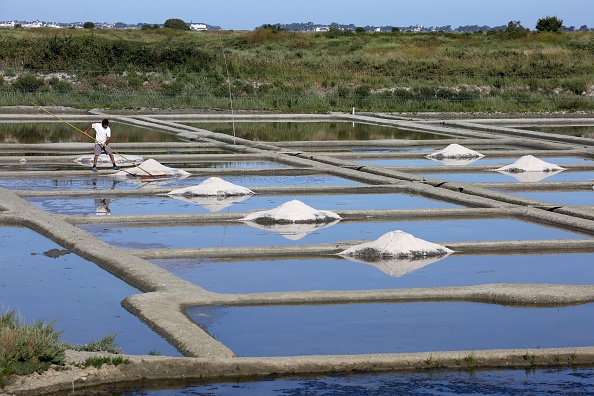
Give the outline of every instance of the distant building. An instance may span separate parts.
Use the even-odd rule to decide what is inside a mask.
[[[330,27],[326,26],[318,26],[320,27],[316,27],[315,31],[318,32],[328,32],[330,29]]]
[[[207,25],[203,23],[192,23],[188,26],[190,26],[190,30],[199,31],[206,31],[207,29]]]

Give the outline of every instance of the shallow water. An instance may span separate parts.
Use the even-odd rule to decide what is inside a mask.
[[[473,174],[470,168],[468,173],[445,173],[423,174],[424,177],[434,179],[458,182],[515,182],[522,183],[522,177],[531,178],[530,172],[525,172],[517,174],[505,173],[501,173],[494,171],[487,171]],[[556,182],[587,181],[594,180],[594,172],[590,171],[586,172],[563,171],[559,173],[550,172],[550,176],[543,174],[538,175],[543,178],[538,181],[549,182]],[[525,182],[530,184],[530,181]]]
[[[174,389],[151,390],[151,386],[127,390],[121,395],[130,396],[142,395],[147,396],[200,395],[223,396],[282,395],[302,396],[311,395],[368,396],[403,395],[416,396],[491,395],[528,395],[532,396],[553,395],[581,396],[594,394],[594,368],[552,368],[550,369],[520,370],[507,369],[503,370],[459,371],[443,370],[435,370],[411,373],[405,372],[278,378],[269,378],[252,382],[198,383]],[[154,389],[159,384],[152,384]],[[102,394],[113,394],[111,391]]]
[[[216,122],[184,123],[187,125],[254,141],[282,142],[287,141],[317,141],[340,140],[366,140],[389,139],[422,140],[449,139],[453,137],[431,133],[406,130],[385,126],[348,122],[276,122]]]
[[[228,247],[237,246],[288,246],[292,245],[332,243],[351,240],[375,240],[389,231],[401,230],[433,243],[467,241],[547,239],[582,239],[588,236],[546,226],[509,219],[481,219],[477,220],[380,222],[356,223],[340,223],[321,228],[321,224],[308,226],[290,224],[285,227],[280,226],[272,230],[234,223],[227,226],[167,226],[163,224],[152,227],[145,225],[141,227],[122,227],[116,224],[110,225],[81,225],[80,227],[106,242],[118,247],[133,249]]]
[[[288,259],[274,260],[223,262],[218,260],[198,259],[171,259],[151,261],[178,276],[212,292],[235,294],[248,293],[323,290],[366,290],[464,286],[495,283],[507,283],[566,284],[589,285],[594,277],[594,254],[483,256],[460,256],[455,254],[434,262],[419,260],[416,264],[419,268],[386,267],[378,263],[365,264],[334,256],[326,258],[297,260]]]
[[[165,214],[169,213],[184,214],[219,212],[242,212],[271,209],[281,205],[292,199],[296,199],[310,206],[325,210],[363,210],[369,208],[369,202],[373,202],[373,209],[446,208],[453,208],[461,206],[423,197],[404,194],[356,194],[307,196],[309,195],[278,196],[254,195],[250,196],[218,198],[212,197],[175,198],[166,196],[131,198],[116,197],[111,199],[108,193],[94,198],[48,197],[36,197],[26,199],[31,203],[50,213],[80,216],[100,214],[104,214],[103,208],[107,207],[112,215],[143,214]]]
[[[591,330],[594,323],[594,304],[556,308],[521,308],[479,303],[455,302],[424,302],[420,303],[382,303],[296,306],[243,306],[239,307],[215,306],[190,307],[187,311],[189,317],[241,357],[285,356],[343,354],[393,353],[435,351],[467,351],[487,349],[572,347],[594,345],[594,334]]]
[[[594,206],[594,190],[589,190],[587,191],[565,191],[543,192],[508,192],[509,194],[556,204],[576,206]],[[594,180],[593,185],[594,187]]]
[[[152,180],[140,179],[129,177],[115,177],[107,174],[102,175],[100,171],[98,175],[92,174],[85,176],[59,177],[42,177],[32,178],[10,177],[0,177],[0,187],[13,190],[79,190],[96,189],[103,190],[118,189],[122,190],[149,187],[169,188],[173,189],[197,185],[208,178],[207,176],[199,177],[192,176],[183,178],[161,178]],[[231,183],[245,187],[268,186],[339,186],[362,185],[363,183],[334,176],[322,175],[305,175],[303,176],[224,176],[223,179]]]
[[[4,142],[30,144],[42,143],[90,142],[92,144],[93,140],[66,123],[58,122],[50,123],[0,123],[0,141]],[[110,124],[114,143],[135,142],[180,142],[184,141],[172,134],[140,127],[120,123],[112,121]],[[90,123],[79,123],[75,122],[70,124],[79,129],[84,131]],[[94,136],[92,130],[90,135]],[[96,122],[101,122],[99,118]]]
[[[147,354],[153,350],[165,355],[182,356],[175,348],[151,330],[136,317],[125,310],[120,304],[125,297],[139,292],[114,276],[29,229],[0,226],[0,306],[6,311],[16,310],[27,323],[43,320],[46,324],[56,320],[54,329],[64,331],[60,340],[75,344],[85,344],[93,340],[98,340],[110,334],[117,334],[115,341],[125,353],[136,354]]]
[[[447,166],[442,161],[424,158],[417,159],[395,159],[357,160],[352,162],[365,165],[378,166],[389,166],[393,167],[400,166]],[[486,157],[479,158],[472,162],[467,164],[463,164],[458,166],[466,166],[470,167],[474,166],[493,165],[494,169],[513,163],[519,158],[517,157],[511,158],[490,158]],[[561,166],[562,168],[564,164],[586,164],[593,165],[594,161],[575,157],[538,157],[543,161]]]
[[[594,126],[563,126],[559,127],[543,126],[519,127],[516,129],[523,129],[542,132],[581,137],[590,138],[594,138]]]

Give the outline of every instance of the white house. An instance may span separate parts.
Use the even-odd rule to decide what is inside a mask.
[[[327,32],[331,29],[327,26],[319,26],[321,27],[316,27],[316,32]]]
[[[200,31],[206,31],[207,29],[207,25],[203,23],[192,23],[190,24],[190,28],[191,30]]]

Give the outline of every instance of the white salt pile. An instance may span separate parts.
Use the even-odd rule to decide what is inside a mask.
[[[496,171],[513,173],[530,172],[555,172],[565,170],[557,165],[548,163],[535,157],[531,155],[527,155],[518,159],[518,160],[511,164],[495,169]]]
[[[161,164],[157,161],[153,159],[149,159],[126,171],[117,172],[113,175],[118,176],[125,176],[129,175],[142,177],[159,176],[164,175],[177,177],[178,176],[188,176],[191,174],[183,170],[180,170],[168,167]]]
[[[426,156],[426,158],[440,160],[447,158],[454,159],[478,159],[484,157],[484,155],[480,153],[470,149],[458,144],[449,144],[445,149],[437,151],[433,153]]]
[[[168,195],[173,196],[177,195],[186,197],[205,196],[216,196],[220,198],[227,196],[235,196],[254,195],[253,191],[245,187],[239,186],[224,180],[218,177],[210,177],[197,185],[174,190],[168,193]]]
[[[123,167],[134,166],[134,164],[139,164],[144,161],[143,157],[135,155],[126,155],[125,158],[118,154],[114,154],[114,159],[116,163],[119,167]],[[94,155],[90,154],[79,157],[73,161],[79,164],[86,166],[93,166]],[[109,156],[105,154],[98,155],[97,163],[97,167],[112,167],[111,160]]]
[[[198,185],[177,189],[172,191],[167,194],[171,197],[202,206],[212,212],[216,212],[226,208],[234,204],[247,199],[254,194],[250,189],[240,186],[234,184],[217,177],[212,177],[205,180]]]
[[[331,211],[318,210],[314,209],[298,200],[292,200],[276,208],[267,211],[263,211],[252,213],[240,220],[245,221],[250,221],[262,224],[281,223],[319,223],[336,221],[342,218]]]
[[[445,256],[454,252],[447,248],[415,237],[403,231],[397,230],[385,234],[374,241],[357,245],[342,251],[339,255],[353,258],[367,262],[375,262],[383,260],[400,259],[421,259]]]

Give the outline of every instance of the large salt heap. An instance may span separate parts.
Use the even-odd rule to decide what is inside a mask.
[[[334,225],[340,221],[341,217],[330,211],[318,210],[312,208],[298,200],[292,200],[274,209],[252,213],[242,219],[246,224],[256,228],[274,232],[290,240],[298,240],[316,230]]]
[[[126,171],[117,172],[113,175],[118,176],[127,176],[127,175],[143,177],[160,176],[166,175],[164,176],[178,177],[183,176],[185,177],[191,175],[190,173],[183,170],[168,167],[161,164],[157,161],[153,159],[149,159]]]
[[[522,182],[536,182],[548,177],[564,171],[565,169],[554,164],[548,163],[531,155],[523,156],[513,163],[494,170],[504,174],[510,174],[518,180]]]
[[[198,185],[177,189],[166,194],[174,198],[202,206],[212,212],[216,212],[226,208],[234,204],[246,200],[255,193],[246,187],[239,186],[217,177],[212,177],[205,180]]]
[[[397,230],[385,234],[376,240],[351,247],[339,253],[339,255],[351,260],[368,264],[372,264],[388,274],[394,276],[400,276],[432,263],[453,253],[453,251],[440,245],[417,238],[403,231]]]

